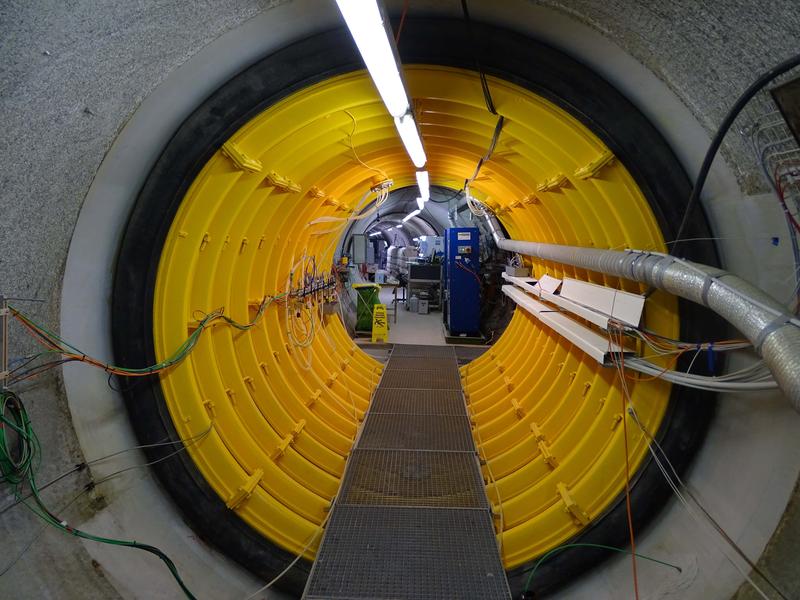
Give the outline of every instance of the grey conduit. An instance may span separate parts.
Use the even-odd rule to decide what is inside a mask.
[[[616,251],[512,240],[505,238],[495,217],[490,215],[487,220],[496,243],[501,249],[643,283],[708,307],[740,331],[753,345],[756,351],[764,360],[776,381],[795,409],[800,413],[800,321],[779,302],[761,290],[725,271],[660,253],[632,250]]]

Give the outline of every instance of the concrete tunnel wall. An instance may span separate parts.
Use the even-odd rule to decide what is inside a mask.
[[[3,16],[12,32],[2,105],[8,173],[3,191],[3,281],[10,282],[6,294],[39,297],[50,301],[34,312],[54,325],[66,249],[82,202],[83,208],[64,292],[62,333],[89,331],[99,353],[108,349],[105,297],[114,246],[130,197],[164,139],[196,102],[241,67],[291,39],[336,23],[335,11],[310,10],[310,2],[290,2],[267,10],[261,4],[242,3],[143,10],[120,5],[113,15],[91,10],[90,3],[64,14],[45,16],[32,4]],[[475,5],[475,16],[523,29],[578,56],[609,78],[660,126],[692,174],[707,141],[697,122],[713,126],[733,92],[743,85],[740,74],[701,81],[694,68],[729,73],[730,64],[752,66],[753,71],[790,51],[783,42],[798,31],[788,6],[776,5],[774,19],[754,14],[753,27],[742,35],[742,6],[725,5],[716,15],[687,14],[683,39],[675,39],[674,14],[637,13],[628,5],[605,4],[602,11],[590,3],[573,15],[529,3],[505,3],[491,8]],[[789,441],[797,434],[798,422],[778,398],[723,398],[718,419],[690,479],[755,557],[775,528],[797,475],[798,456]],[[148,538],[178,557],[179,567],[212,597],[236,597],[258,585],[247,574],[196,543],[173,515],[175,511],[144,472],[104,489],[103,500],[82,504],[72,517],[98,529]],[[144,559],[88,546],[76,553],[77,542],[48,531],[0,582],[0,589],[34,597],[53,590],[81,597],[139,596],[172,595],[172,582]],[[77,443],[58,378],[46,379],[24,393],[39,427],[45,451],[44,479],[81,460],[136,443],[127,429],[125,413],[105,388],[105,380],[67,374],[68,404],[81,445]],[[789,260],[758,239],[784,233],[771,197],[744,195],[756,189],[745,154],[734,143],[727,149],[730,165],[718,164],[707,206],[714,229],[720,240],[726,267],[772,290],[789,269]],[[644,552],[649,545],[686,561],[708,545],[673,505],[642,540]],[[697,556],[699,571],[694,580],[660,582],[665,586],[690,585],[685,597],[728,597],[742,578],[717,557]],[[617,560],[564,595],[575,598],[584,589],[605,589],[608,598],[628,576],[626,563]],[[21,538],[38,527],[25,513],[17,512],[4,516],[2,526]],[[76,494],[84,480],[79,479],[53,492],[56,505]],[[763,19],[784,25],[766,40],[755,23]],[[98,237],[81,237],[91,230],[105,238],[106,252],[99,252]],[[146,589],[130,575],[147,568]],[[753,268],[761,261],[776,266],[774,271]],[[634,59],[642,61],[670,85],[662,82]],[[747,222],[757,224],[758,231],[742,231]],[[728,40],[734,29],[739,34],[734,48]],[[99,171],[103,154],[116,141]],[[42,564],[57,565],[42,572]]]

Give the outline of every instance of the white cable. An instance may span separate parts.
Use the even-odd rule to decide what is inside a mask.
[[[326,524],[332,511],[329,511],[322,522],[309,540],[305,546],[289,565],[274,578],[262,587],[250,595],[245,598],[245,600],[251,600],[261,593],[269,589],[287,573],[302,557],[315,540],[319,534],[323,531]]]
[[[649,451],[662,474],[678,500],[684,507],[695,522],[702,526],[703,522],[689,504],[663,465],[653,448],[651,441],[657,445],[668,462],[666,454],[655,439],[651,437],[639,419],[633,404],[621,362],[617,362],[611,358],[617,371],[627,408],[626,412],[632,416],[637,425],[643,432]],[[752,579],[723,549],[717,546],[721,553],[750,584],[764,600],[771,600]],[[612,333],[609,333],[609,348],[612,343]],[[680,479],[675,472],[676,477],[683,487],[686,487]],[[713,539],[719,544],[719,540],[715,535]],[[675,471],[670,462],[670,467]]]
[[[723,376],[719,378],[695,375],[669,370],[665,371],[657,365],[635,358],[630,358],[625,361],[626,366],[633,370],[649,375],[653,375],[672,383],[703,390],[714,391],[742,392],[763,391],[778,389],[777,383],[773,380],[740,381],[727,379]]]

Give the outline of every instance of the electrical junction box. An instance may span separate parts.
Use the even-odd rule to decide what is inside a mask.
[[[448,228],[445,233],[445,257],[443,274],[448,303],[447,308],[447,328],[451,336],[463,335],[476,336],[480,334],[480,297],[479,230],[473,227]]]

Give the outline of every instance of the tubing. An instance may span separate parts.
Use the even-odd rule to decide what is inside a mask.
[[[660,253],[633,250],[617,251],[510,240],[503,237],[502,228],[494,215],[486,218],[496,243],[501,249],[643,283],[708,307],[730,323],[748,339],[765,362],[778,384],[796,411],[800,411],[800,322],[779,302],[761,290],[725,271]]]

